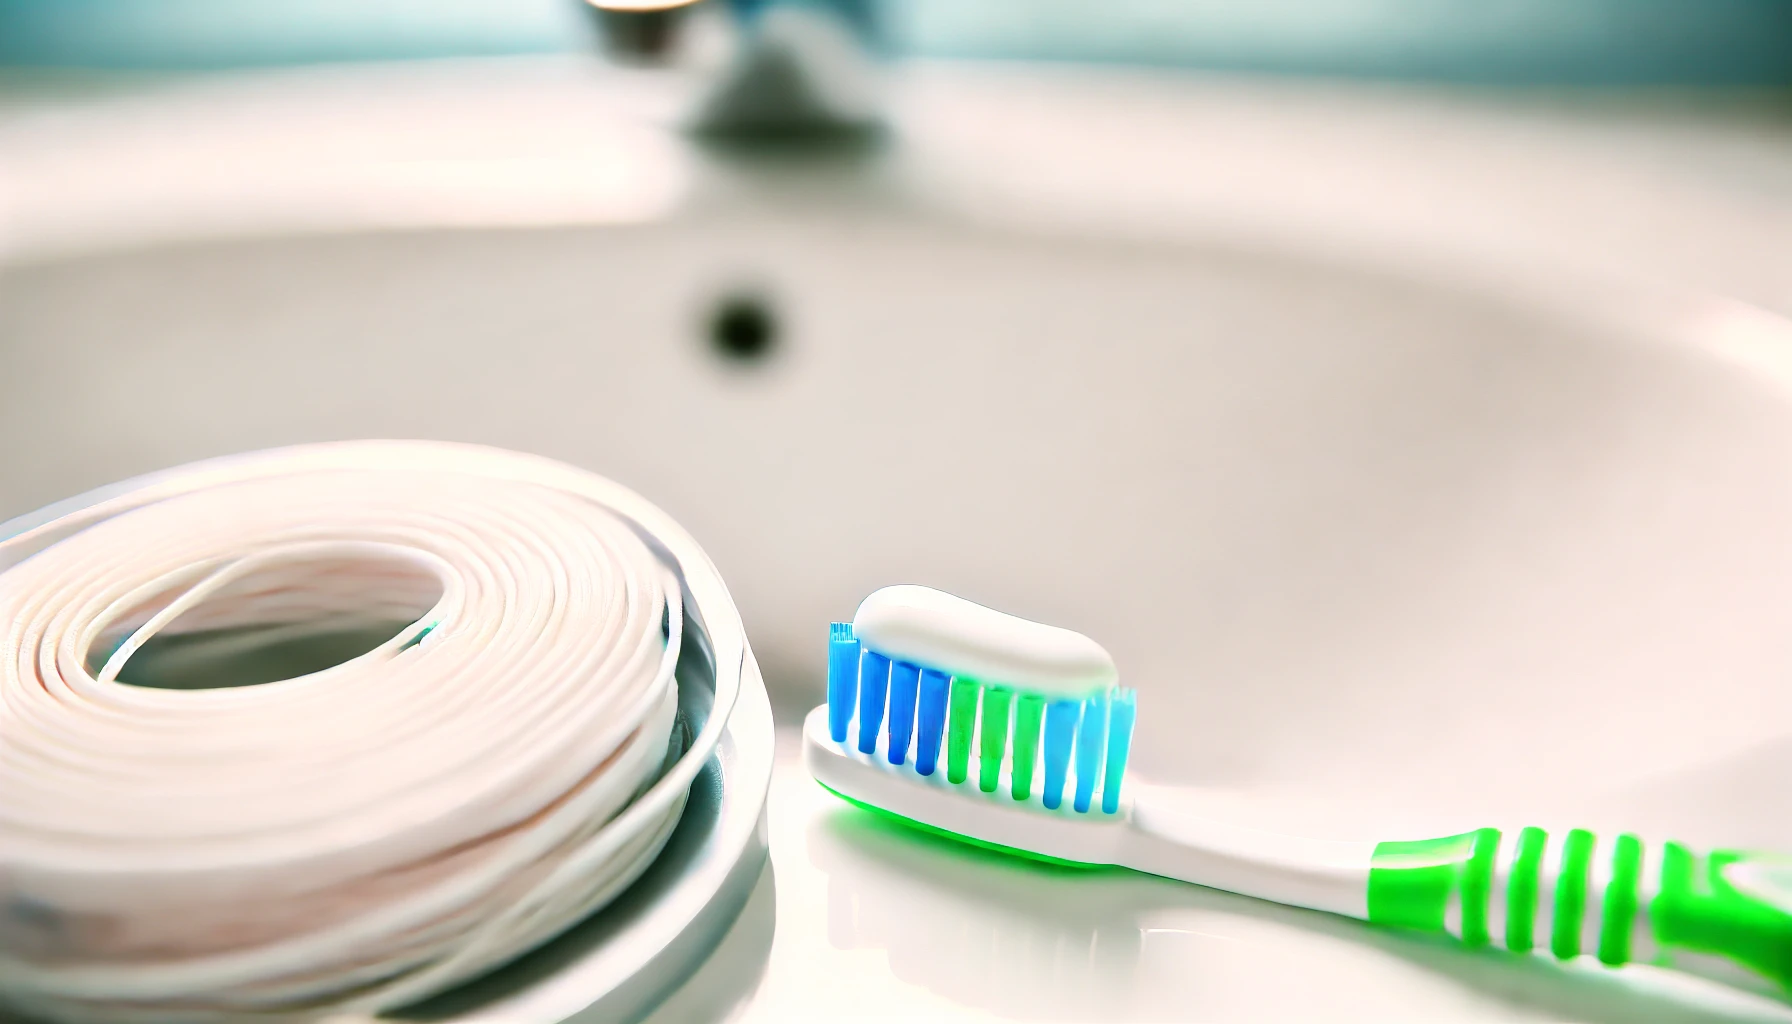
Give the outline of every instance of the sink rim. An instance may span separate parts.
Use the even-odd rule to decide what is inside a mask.
[[[1291,81],[1157,69],[915,61],[897,66],[888,84],[893,141],[874,151],[812,155],[710,150],[680,129],[701,81],[686,69],[622,69],[563,55],[257,70],[218,75],[74,76],[0,103],[0,269],[181,244],[417,231],[566,229],[870,216],[1053,239],[1245,249],[1514,302],[1593,328],[1724,353],[1792,388],[1792,364],[1773,353],[1792,348],[1792,264],[1777,258],[1792,227],[1792,174],[1763,188],[1737,187],[1736,166],[1685,166],[1702,147],[1792,169],[1792,132],[1765,132],[1745,98],[1702,119],[1644,105],[1359,82]],[[1668,137],[1654,152],[1639,147],[1654,134]],[[1080,140],[1064,160],[1064,138]]]
[[[1140,68],[920,61],[897,65],[889,80],[890,143],[871,152],[815,155],[710,150],[681,130],[701,80],[688,69],[622,69],[563,55],[315,67],[205,75],[59,77],[0,106],[1,265],[198,239],[402,229],[640,224],[742,214],[865,209],[1118,239],[1264,244],[1427,277],[1464,278],[1502,288],[1553,282],[1558,291],[1623,290],[1731,299],[1792,316],[1792,269],[1771,258],[1792,224],[1792,134],[1761,118],[1750,98],[1623,103],[1595,94],[1466,91],[1384,83],[1306,81]]]

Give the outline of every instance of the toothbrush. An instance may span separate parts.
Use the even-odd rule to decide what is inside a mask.
[[[875,592],[861,604],[853,621],[831,627],[828,703],[806,717],[804,755],[809,772],[827,789],[854,804],[983,846],[1031,858],[1081,865],[1114,865],[1285,904],[1454,937],[1467,946],[1546,953],[1565,961],[1589,953],[1608,966],[1652,962],[1756,988],[1766,980],[1783,997],[1792,987],[1792,857],[1724,850],[1700,853],[1678,842],[1648,843],[1629,833],[1606,838],[1578,828],[1554,835],[1536,827],[1487,828],[1445,837],[1387,842],[1345,842],[1294,837],[1224,824],[1187,811],[1174,788],[1150,785],[1125,775],[1137,702],[1104,649],[1082,634],[1010,616],[930,588],[897,585]]]

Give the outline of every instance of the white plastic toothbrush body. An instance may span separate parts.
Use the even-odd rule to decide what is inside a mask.
[[[974,777],[954,785],[941,769],[930,776],[917,775],[912,763],[891,765],[884,741],[869,755],[849,743],[835,743],[829,733],[825,706],[810,712],[803,728],[805,766],[818,781],[842,796],[941,830],[1026,853],[1076,863],[1119,866],[1259,898],[1359,918],[1367,918],[1366,890],[1376,843],[1307,839],[1230,825],[1189,810],[1184,791],[1129,779],[1119,811],[1113,814],[1044,808],[1038,792],[1023,801],[1013,800],[1007,771],[993,793],[983,793]]]

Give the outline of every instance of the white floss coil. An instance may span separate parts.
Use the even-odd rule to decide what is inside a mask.
[[[711,563],[671,519],[625,488],[558,463],[491,449],[421,442],[357,442],[285,449],[199,463],[141,481],[0,543],[0,1003],[38,1017],[87,1022],[286,1020],[368,1014],[440,991],[537,946],[610,900],[652,861],[678,820],[692,778],[709,756],[735,700],[744,645],[736,612]],[[150,638],[295,635],[373,620],[406,623],[370,652],[298,677],[232,688],[168,689],[128,684],[117,677]],[[675,729],[677,664],[691,614],[700,618],[716,663],[715,707],[694,737]]]

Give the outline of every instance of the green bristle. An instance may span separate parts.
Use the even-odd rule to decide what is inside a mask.
[[[1045,699],[1037,694],[1021,693],[1016,704],[1014,754],[1012,777],[1012,794],[1014,799],[1024,801],[1030,794],[1041,725],[1045,707]]]
[[[957,784],[964,782],[968,773],[968,763],[974,723],[979,685],[975,680],[955,676],[951,681],[947,730],[947,778],[950,783]]]
[[[987,686],[984,691],[982,715],[983,723],[979,753],[980,765],[979,788],[986,793],[993,793],[997,787],[1000,766],[1006,749],[1010,701],[1014,692],[1001,686]]]

